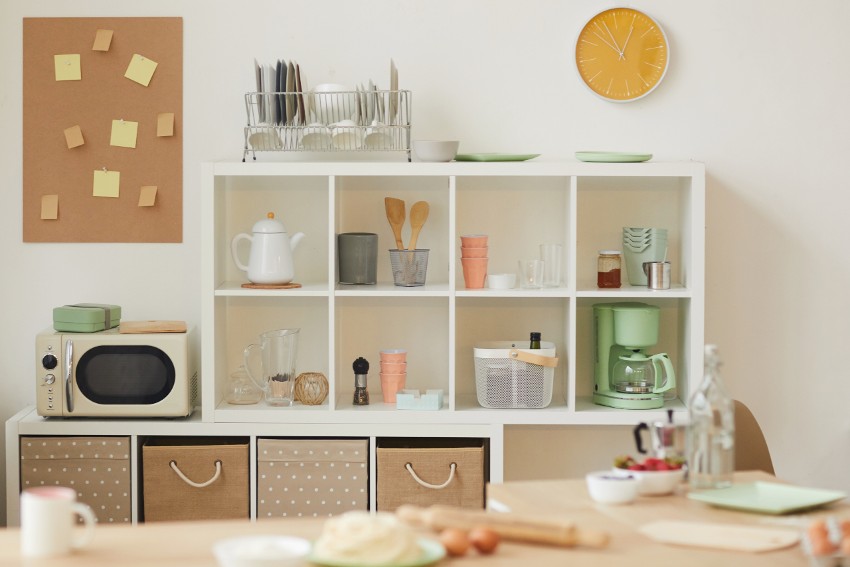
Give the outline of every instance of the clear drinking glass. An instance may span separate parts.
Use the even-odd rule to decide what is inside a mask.
[[[544,264],[544,268],[542,285],[545,287],[559,287],[561,284],[561,271],[563,248],[560,244],[555,244],[545,243],[540,245],[540,258]]]
[[[531,260],[520,260],[519,265],[518,274],[521,288],[530,289],[536,289],[541,288],[543,284],[544,262],[539,259],[533,259]]]

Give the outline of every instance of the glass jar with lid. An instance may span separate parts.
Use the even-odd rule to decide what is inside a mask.
[[[600,288],[621,288],[621,250],[600,250],[597,263],[597,286]]]

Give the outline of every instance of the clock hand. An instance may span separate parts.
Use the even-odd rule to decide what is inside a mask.
[[[629,33],[626,39],[621,52],[620,53],[620,59],[626,60],[625,59],[625,55],[624,53],[626,49],[634,29],[634,18],[633,21],[629,30]]]
[[[617,51],[620,56],[620,58],[623,58],[623,49],[620,49],[613,34],[610,30],[605,22],[603,21],[602,23],[606,30]]]
[[[617,52],[619,54],[621,53],[620,49],[616,45],[611,43],[605,38],[601,35],[595,31],[592,33],[597,37],[606,45]],[[598,23],[597,26],[595,27],[598,27]]]

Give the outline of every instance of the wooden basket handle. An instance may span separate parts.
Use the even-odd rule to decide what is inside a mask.
[[[509,353],[510,358],[537,365],[547,367],[556,367],[558,363],[558,357],[550,357],[542,355],[530,353],[529,352],[512,349]]]

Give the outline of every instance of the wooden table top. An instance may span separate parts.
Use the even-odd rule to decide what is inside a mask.
[[[488,501],[522,515],[554,515],[574,521],[581,528],[603,530],[611,535],[610,547],[602,550],[576,547],[569,549],[504,542],[492,556],[482,556],[472,552],[460,559],[444,559],[440,565],[464,567],[549,566],[671,565],[693,567],[726,565],[743,566],[807,566],[807,559],[799,545],[776,551],[761,553],[737,552],[668,545],[654,542],[637,531],[640,526],[657,520],[684,520],[775,527],[798,530],[814,518],[832,515],[850,518],[850,504],[845,501],[799,516],[783,516],[777,517],[718,509],[686,498],[684,486],[676,495],[660,497],[640,497],[632,504],[621,506],[605,506],[594,503],[588,496],[583,479],[511,482],[488,486]],[[13,565],[65,567],[78,566],[96,567],[100,566],[215,567],[216,561],[211,551],[213,543],[221,539],[240,535],[283,534],[315,539],[321,531],[323,519],[278,519],[255,522],[244,521],[217,521],[98,526],[92,543],[85,549],[61,558],[37,560],[19,558],[19,528],[0,529],[0,566]],[[736,474],[736,482],[774,479],[763,473],[750,472]]]

